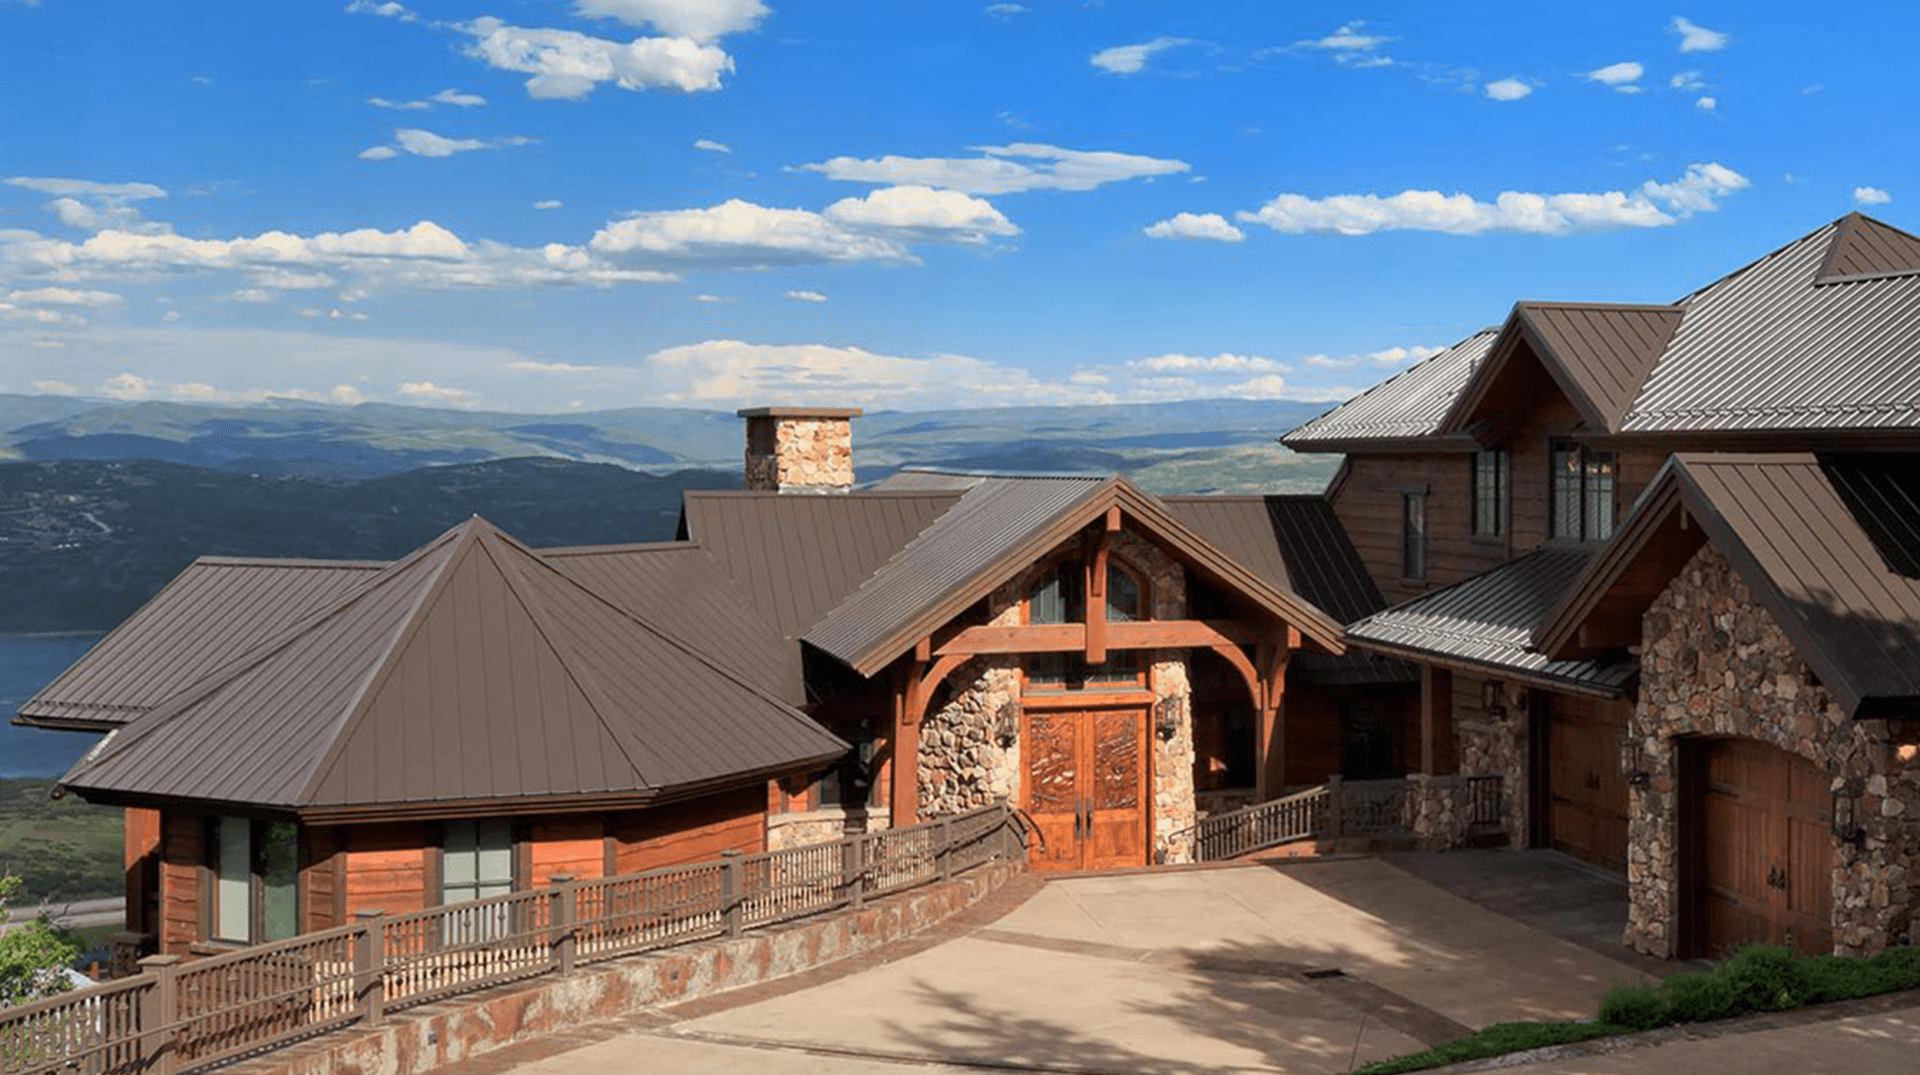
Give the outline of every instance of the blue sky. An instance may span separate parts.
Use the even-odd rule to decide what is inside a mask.
[[[1514,300],[1668,301],[1856,207],[1903,227],[1915,162],[1908,52],[1920,19],[1908,5],[1390,3],[774,0],[338,0],[311,3],[0,0],[1,83],[14,108],[0,170],[0,391],[247,402],[269,396],[549,411],[643,405],[854,404],[876,409],[1209,397],[1339,399],[1504,316]]]

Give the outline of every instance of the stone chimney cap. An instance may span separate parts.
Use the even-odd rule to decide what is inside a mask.
[[[846,419],[863,416],[864,408],[850,407],[767,406],[741,409],[735,412],[739,418]]]

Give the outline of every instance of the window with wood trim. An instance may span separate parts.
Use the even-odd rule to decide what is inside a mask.
[[[296,823],[224,816],[211,819],[209,840],[212,895],[207,935],[214,940],[241,943],[257,943],[291,938],[299,933],[298,894],[300,832]]]
[[[1616,520],[1616,458],[1614,453],[1597,451],[1569,441],[1555,441],[1550,449],[1550,535],[1559,540],[1599,541],[1611,538]]]
[[[1402,577],[1409,580],[1425,580],[1427,571],[1427,525],[1426,516],[1427,494],[1423,492],[1402,492],[1403,540]]]
[[[442,835],[439,904],[455,903],[509,893],[514,889],[514,858],[511,820],[502,818],[451,819],[443,823]]]
[[[1484,449],[1475,453],[1472,459],[1471,482],[1472,500],[1471,533],[1476,536],[1499,536],[1505,534],[1510,484],[1510,454],[1504,449]]]
[[[1145,687],[1148,663],[1143,652],[1110,650],[1102,664],[1089,664],[1081,653],[1054,652],[1029,655],[1025,663],[1028,689],[1043,691],[1122,690]],[[1086,616],[1086,561],[1070,557],[1050,567],[1028,590],[1026,623],[1033,624],[1084,623]],[[1117,557],[1108,556],[1106,584],[1106,618],[1111,622],[1131,622],[1150,618],[1149,593],[1145,582]]]

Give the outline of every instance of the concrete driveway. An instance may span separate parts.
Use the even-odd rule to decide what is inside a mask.
[[[1450,894],[1376,858],[1175,872],[1145,872],[1051,880],[1005,915],[884,963],[801,977],[739,995],[723,995],[566,1042],[543,1043],[541,1060],[509,1050],[465,1064],[467,1075],[489,1068],[529,1075],[584,1075],[641,1066],[660,1071],[768,1073],[997,1069],[1115,1073],[1332,1072],[1417,1049],[1499,1020],[1587,1016],[1612,983],[1642,979],[1641,971]]]

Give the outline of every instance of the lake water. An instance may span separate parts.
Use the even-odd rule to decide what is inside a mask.
[[[0,777],[60,776],[101,737],[97,734],[22,728],[8,723],[24,703],[80,657],[102,636],[96,633],[49,635],[0,635]]]

